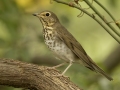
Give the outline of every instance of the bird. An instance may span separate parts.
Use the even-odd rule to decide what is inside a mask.
[[[105,73],[102,69],[98,67],[96,63],[92,60],[86,52],[81,45],[74,37],[60,22],[58,18],[55,13],[54,13],[50,11],[47,10],[43,11],[39,13],[35,13],[32,15],[38,17],[42,25],[43,29],[42,31],[44,40],[46,45],[47,45],[47,46],[55,55],[56,56],[60,59],[66,61],[63,63],[58,65],[58,67],[64,65],[65,63],[69,63],[69,64],[66,69],[65,69],[61,75],[64,75],[66,71],[70,68],[73,63],[78,63],[82,64],[89,69],[95,72],[98,72],[104,76],[109,80],[113,80],[113,78],[112,78]]]

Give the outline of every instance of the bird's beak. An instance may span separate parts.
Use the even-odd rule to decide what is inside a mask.
[[[38,16],[38,13],[34,13],[33,16]]]

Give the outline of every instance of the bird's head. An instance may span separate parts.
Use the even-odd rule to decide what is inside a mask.
[[[38,17],[43,25],[44,26],[52,26],[60,21],[58,20],[57,16],[52,12],[48,11],[44,11],[40,13],[34,13],[33,15]]]

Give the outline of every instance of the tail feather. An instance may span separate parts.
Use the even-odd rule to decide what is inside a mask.
[[[110,80],[110,81],[114,79],[109,76],[101,69],[96,65],[94,64],[95,71],[98,72],[104,76],[109,80]]]
[[[89,60],[91,61],[92,67],[89,67],[90,69],[96,72],[98,72],[104,76],[109,80],[110,80],[110,81],[114,79],[112,78],[106,74],[103,70],[96,65],[95,62],[93,62],[91,58],[88,56]]]

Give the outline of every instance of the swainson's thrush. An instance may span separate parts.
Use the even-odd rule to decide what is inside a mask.
[[[72,34],[68,32],[66,28],[62,25],[61,24],[59,21],[59,20],[56,15],[52,12],[48,11],[44,11],[40,13],[36,13],[34,14],[33,15],[38,17],[40,20],[42,24],[43,28],[43,34],[45,42],[45,43],[51,51],[53,51],[57,57],[63,60],[64,60],[69,63],[68,67],[66,68],[62,74],[63,75],[74,62],[81,63],[81,61],[84,65],[86,67],[93,71],[98,72],[105,76],[107,79],[112,80],[114,80],[106,74],[103,70],[98,67],[95,63],[87,54],[83,48],[78,41],[74,38]]]

